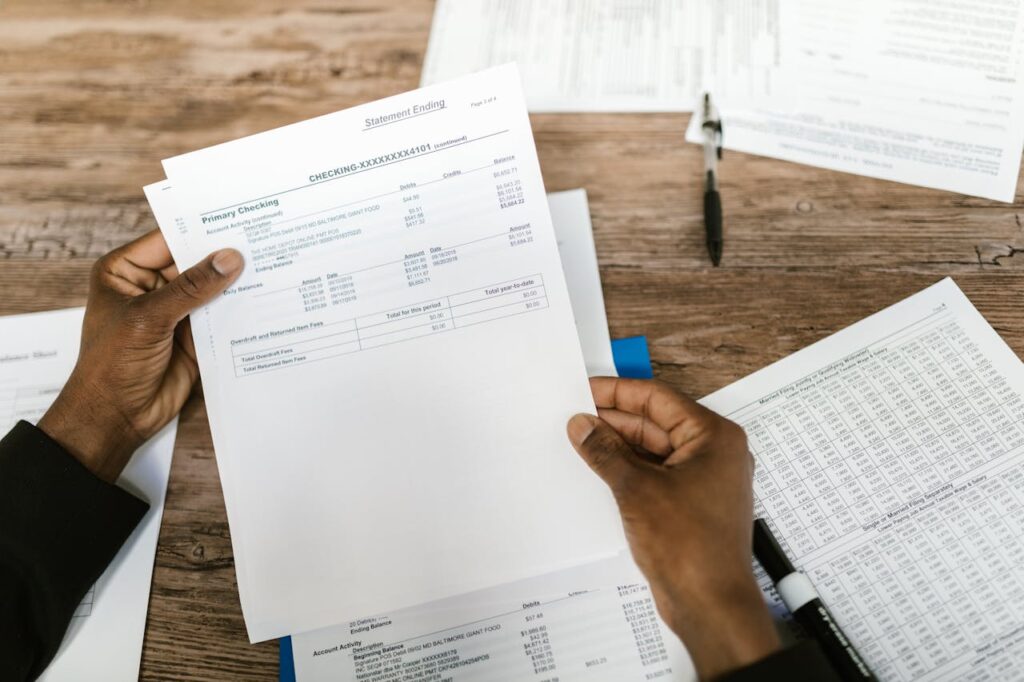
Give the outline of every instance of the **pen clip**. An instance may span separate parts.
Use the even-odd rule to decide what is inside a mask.
[[[722,143],[722,128],[721,119],[711,101],[710,93],[705,93],[703,99],[703,115],[702,128],[709,129],[714,133],[714,137],[717,157],[720,161],[722,157],[723,148]]]
[[[702,124],[702,128],[713,131],[717,157],[721,161],[723,152],[722,139],[722,126],[720,120],[707,120]]]

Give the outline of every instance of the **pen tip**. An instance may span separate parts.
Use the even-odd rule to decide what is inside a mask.
[[[708,250],[711,261],[714,267],[718,267],[720,264],[722,252],[722,248],[721,243],[715,242],[708,243]]]

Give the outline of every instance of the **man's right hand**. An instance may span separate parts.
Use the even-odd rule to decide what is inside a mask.
[[[711,678],[762,659],[778,649],[780,642],[752,572],[752,478],[754,466],[742,428],[658,382],[611,378],[593,378],[590,382],[600,417],[578,414],[567,424],[570,441],[595,472],[608,484],[616,499],[633,556],[650,585],[660,615],[687,646],[701,679]]]

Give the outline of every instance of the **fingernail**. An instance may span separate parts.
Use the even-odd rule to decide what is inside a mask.
[[[222,276],[227,276],[232,275],[239,271],[242,267],[244,262],[241,253],[234,249],[224,249],[216,253],[212,261],[213,268]]]
[[[569,421],[567,427],[568,435],[571,442],[575,445],[579,445],[583,443],[596,426],[597,421],[594,416],[580,413],[574,416]]]

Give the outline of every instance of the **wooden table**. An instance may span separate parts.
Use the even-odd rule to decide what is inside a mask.
[[[161,2],[0,0],[0,314],[24,312],[84,304],[89,264],[107,250],[156,226],[140,187],[162,178],[162,158],[414,88],[418,83],[433,7],[431,0],[204,0]],[[647,334],[657,375],[691,395],[706,394],[951,274],[1017,354],[1024,354],[1024,181],[1010,205],[727,152],[722,168],[727,230],[723,267],[711,269],[703,242],[700,148],[682,142],[687,115],[533,115],[536,140],[548,190],[582,187],[588,190],[612,336]],[[272,679],[278,671],[276,643],[248,645],[239,606],[227,523],[202,397],[197,396],[184,408],[156,561],[142,665],[143,679],[216,680]]]

